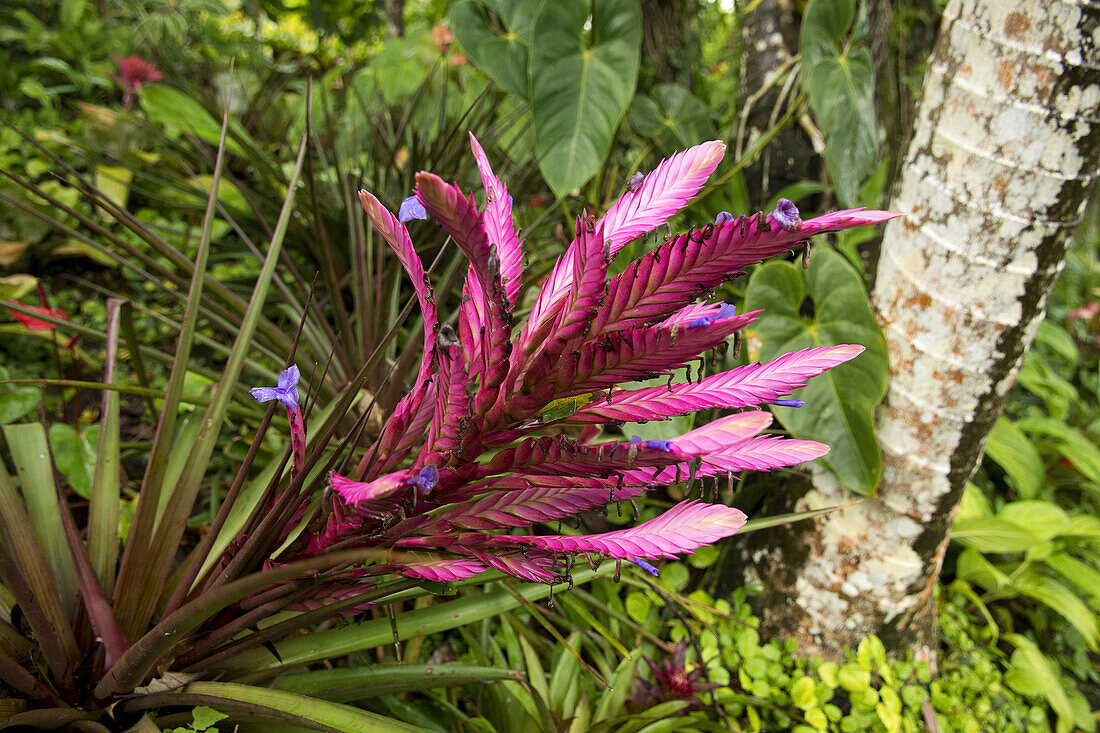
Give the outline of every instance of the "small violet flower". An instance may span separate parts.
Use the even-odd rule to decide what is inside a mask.
[[[632,193],[637,191],[641,186],[644,180],[645,176],[642,172],[635,172],[630,178],[627,183],[627,190]]]
[[[643,447],[659,450],[666,452],[671,452],[672,448],[672,441],[668,440],[648,440],[644,441],[638,436],[632,436],[630,442],[633,444],[639,444]]]
[[[801,408],[805,405],[805,401],[795,399],[787,400],[774,400],[771,404],[778,406],[797,408]]]
[[[276,387],[256,387],[249,390],[250,394],[261,403],[276,400],[283,404],[286,408],[291,430],[291,439],[293,475],[303,470],[305,461],[305,444],[306,438],[303,418],[298,402],[298,392],[297,387],[300,377],[299,367],[293,365],[280,373]]]
[[[629,561],[654,576],[659,576],[659,569],[642,559],[631,557]]]
[[[418,494],[425,497],[438,484],[439,478],[439,473],[438,468],[434,465],[426,465],[419,473],[408,480],[408,483],[418,489]]]
[[[714,320],[719,319],[732,317],[736,315],[736,307],[721,302],[718,312],[710,316],[703,316],[688,323],[687,328],[688,330],[701,327],[710,326]]]
[[[426,210],[415,193],[404,199],[399,208],[399,221],[405,223],[414,219],[425,220],[428,218]]]
[[[798,208],[793,202],[785,198],[780,198],[777,203],[776,209],[772,213],[772,217],[785,231],[790,232],[797,231],[802,222]]]
[[[733,221],[734,217],[730,212],[725,211],[721,211],[717,216],[714,223],[716,225],[721,225],[728,222]]]
[[[299,367],[293,365],[279,374],[277,387],[256,387],[249,390],[250,394],[260,403],[277,400],[283,404],[289,409],[298,409],[298,394],[297,387],[300,377]]]

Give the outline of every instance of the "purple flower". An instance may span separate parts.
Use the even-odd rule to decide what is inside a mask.
[[[277,387],[256,387],[249,390],[250,394],[261,403],[267,402],[271,400],[277,400],[289,408],[297,409],[298,405],[298,396],[297,387],[300,377],[300,371],[296,365],[292,365],[279,374]]]
[[[715,220],[715,225],[720,225],[732,221],[735,217],[729,212],[725,211],[720,211]]]
[[[414,219],[425,220],[428,218],[426,210],[416,194],[414,194],[404,199],[399,208],[399,221],[405,223]]]
[[[718,312],[709,316],[703,316],[688,323],[687,329],[691,329],[708,326],[712,324],[714,320],[719,319],[732,317],[736,315],[736,307],[721,302]]]
[[[640,188],[644,180],[645,176],[642,172],[635,172],[630,178],[627,183],[627,190],[630,192],[635,192]]]
[[[655,577],[659,575],[659,571],[656,567],[642,559],[632,557],[628,560]]]
[[[805,401],[794,399],[786,400],[788,399],[783,399],[779,400],[773,400],[771,404],[778,406],[800,408],[805,405]]]
[[[786,232],[793,232],[797,231],[802,222],[798,208],[793,202],[785,198],[780,198],[777,202],[776,210],[772,213],[772,217]]]
[[[640,444],[642,447],[660,450],[664,452],[671,452],[672,448],[672,441],[668,440],[648,440],[644,441],[638,436],[632,436],[630,442],[633,444]]]
[[[409,478],[408,483],[418,489],[418,493],[422,496],[426,496],[438,483],[439,479],[439,473],[438,468],[434,465],[427,465],[417,474]]]

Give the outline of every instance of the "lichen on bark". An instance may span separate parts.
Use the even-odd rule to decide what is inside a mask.
[[[765,630],[796,635],[808,652],[835,655],[867,633],[878,633],[888,646],[932,656],[936,645],[931,590],[944,556],[951,520],[1042,316],[1046,299],[1062,263],[1068,238],[1080,218],[1100,160],[1095,124],[1100,114],[1099,9],[1086,4],[955,0],[947,7],[926,78],[918,119],[890,208],[908,213],[886,227],[872,299],[891,356],[891,384],[876,420],[885,473],[877,495],[824,517],[811,530],[796,524],[787,543],[773,531],[753,557],[749,575],[766,588],[758,600]],[[793,503],[797,510],[839,505],[859,499],[822,470],[815,470],[813,485]]]

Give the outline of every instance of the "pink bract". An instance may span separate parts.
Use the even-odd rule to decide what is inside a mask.
[[[393,566],[410,578],[443,581],[463,579],[491,569],[532,582],[566,582],[576,556],[636,561],[674,557],[738,532],[747,519],[739,509],[689,500],[638,526],[595,535],[513,534],[514,529],[575,517],[581,512],[640,496],[649,488],[686,479],[794,465],[824,455],[827,445],[762,433],[772,423],[769,412],[735,412],[669,441],[631,441],[628,435],[593,444],[600,425],[664,419],[706,409],[739,410],[784,399],[811,378],[858,355],[864,347],[847,345],[808,349],[689,381],[676,381],[675,373],[719,347],[758,315],[706,300],[714,289],[752,264],[803,245],[814,234],[877,223],[900,215],[895,212],[848,210],[804,220],[790,201],[778,213],[726,218],[665,239],[613,276],[611,262],[628,242],[658,231],[697,194],[721,160],[725,145],[715,140],[678,153],[632,182],[604,216],[576,219],[573,240],[533,299],[527,320],[516,326],[516,311],[523,298],[523,252],[507,186],[494,174],[483,148],[471,134],[471,145],[482,183],[485,204],[429,172],[416,174],[416,196],[428,215],[468,258],[461,303],[454,324],[439,321],[430,280],[405,226],[370,193],[359,193],[367,217],[392,249],[410,277],[423,317],[423,353],[409,392],[401,399],[352,477],[332,475],[333,500],[302,545],[316,553],[331,547],[376,547],[393,555]],[[630,384],[666,376],[669,384],[653,387]]]

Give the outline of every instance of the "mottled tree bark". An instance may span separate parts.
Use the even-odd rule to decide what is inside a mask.
[[[782,117],[793,95],[786,87],[787,78],[799,70],[790,63],[797,49],[801,20],[791,0],[770,0],[745,13],[742,26],[741,97],[744,130],[743,141],[746,147],[755,139],[769,131]],[[761,209],[773,193],[796,181],[812,180],[821,176],[821,158],[815,154],[811,143],[795,124],[787,124],[774,138],[743,170],[752,206]]]
[[[888,341],[891,360],[891,387],[876,419],[885,472],[877,495],[798,530],[755,553],[753,569],[766,591],[760,602],[765,629],[799,637],[805,651],[833,655],[869,632],[877,633],[888,646],[934,656],[936,637],[931,591],[946,549],[951,519],[1043,315],[1045,301],[1062,263],[1068,238],[1079,221],[1100,162],[1100,137],[1093,130],[1100,114],[1100,56],[1093,39],[1100,39],[1100,6],[1083,2],[952,0],[946,10],[925,83],[918,118],[891,207],[907,214],[887,226],[872,300]],[[802,510],[842,504],[858,498],[818,470],[812,487],[796,504]]]
[[[384,0],[384,10],[386,25],[386,37],[391,39],[404,35],[404,12],[405,0]]]

